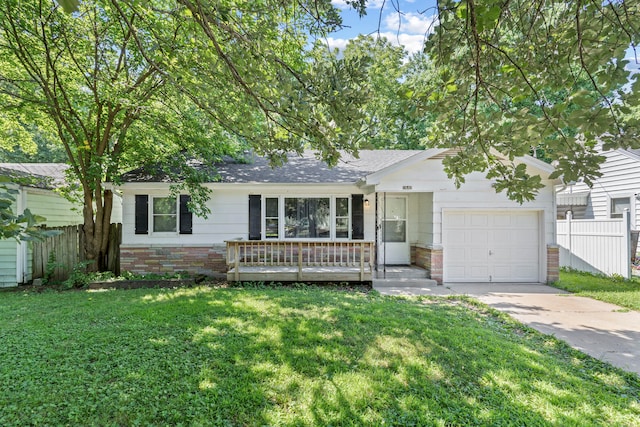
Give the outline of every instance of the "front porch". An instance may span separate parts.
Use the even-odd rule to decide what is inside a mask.
[[[358,281],[363,282],[374,279],[375,261],[375,243],[370,241],[319,242],[315,241],[274,241],[257,240],[253,241],[227,241],[227,281]]]

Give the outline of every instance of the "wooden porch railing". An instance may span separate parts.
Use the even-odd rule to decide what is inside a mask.
[[[375,247],[373,241],[281,241],[253,240],[251,241],[227,241],[227,264],[229,269],[233,269],[234,279],[238,281],[243,267],[296,267],[300,278],[304,268],[313,267],[334,267],[355,268],[359,269],[360,280],[364,281],[365,273],[372,273],[375,257]]]

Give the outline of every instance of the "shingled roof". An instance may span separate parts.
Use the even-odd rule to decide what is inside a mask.
[[[24,180],[24,185],[38,188],[51,189],[61,187],[65,182],[66,177],[65,172],[69,165],[61,163],[0,163],[0,176],[5,176]]]
[[[260,156],[249,154],[245,160],[239,161],[230,158],[211,167],[197,163],[195,167],[209,174],[211,182],[234,183],[354,183],[369,174],[380,171],[390,166],[423,152],[422,150],[360,150],[358,158],[343,152],[338,164],[331,169],[311,151],[305,151],[302,155],[292,154],[288,156],[288,161],[281,167],[272,168],[266,158]],[[141,168],[125,173],[122,177],[122,182],[170,182],[169,176],[155,168]]]

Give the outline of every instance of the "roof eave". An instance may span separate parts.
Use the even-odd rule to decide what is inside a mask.
[[[449,150],[449,149],[432,148],[419,153],[417,153],[378,171],[369,174],[364,177],[364,183],[367,185],[378,185],[384,177],[403,168],[440,154]]]

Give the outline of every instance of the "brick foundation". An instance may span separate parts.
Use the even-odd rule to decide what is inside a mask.
[[[559,279],[559,247],[556,245],[547,245],[547,283],[553,283]]]
[[[226,257],[226,245],[221,244],[204,247],[177,246],[147,247],[134,246],[128,247],[123,245],[120,249],[120,266],[122,271],[128,271],[139,274],[154,273],[162,274],[183,271],[193,274],[202,274],[210,276],[219,276],[227,272]]]

